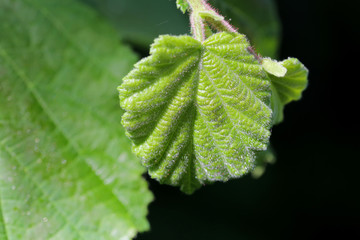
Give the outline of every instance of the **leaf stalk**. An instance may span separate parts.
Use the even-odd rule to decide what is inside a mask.
[[[208,4],[206,0],[186,0],[190,7],[190,16],[191,30],[194,38],[202,42],[209,36],[208,31],[205,30],[209,27],[219,32],[225,31],[230,32],[238,32],[230,23],[226,21],[224,17],[217,12],[210,4]]]

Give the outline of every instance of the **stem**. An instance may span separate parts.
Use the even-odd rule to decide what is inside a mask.
[[[206,34],[206,29],[209,27],[213,27],[218,31],[222,31],[237,32],[235,28],[229,23],[225,20],[223,16],[222,16],[205,1],[207,0],[186,0],[191,8],[190,19],[192,33],[194,38],[202,42],[206,39],[207,35]]]
[[[191,28],[194,38],[200,41],[204,41],[206,37],[205,34],[205,27],[204,22],[202,18],[199,14],[199,12],[206,10],[204,4],[205,4],[203,0],[187,0],[191,9],[190,18]]]

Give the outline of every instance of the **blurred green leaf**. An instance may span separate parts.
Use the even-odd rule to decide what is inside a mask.
[[[276,157],[274,152],[271,146],[268,146],[267,150],[265,151],[258,152],[256,155],[255,164],[255,166],[251,173],[252,177],[255,178],[259,178],[265,173],[266,167],[269,164],[274,164],[276,161]]]
[[[124,39],[147,50],[155,38],[162,34],[172,34],[177,35],[191,32],[190,31],[188,16],[177,9],[176,0],[157,0],[155,1],[143,0],[81,0],[93,6],[112,21],[116,28],[122,35]]]
[[[176,35],[190,33],[190,29],[188,16],[177,9],[175,0],[159,0],[155,1],[143,0],[83,0],[84,2],[89,3],[105,15],[110,18],[113,23],[126,40],[143,48],[146,50],[156,37],[161,34],[172,34]],[[275,5],[272,0],[213,0],[208,2],[219,10],[220,14],[231,20],[230,23],[239,28],[239,32],[248,36],[251,44],[255,46],[256,50],[265,56],[275,57],[278,49],[280,38],[280,25]]]
[[[229,19],[231,24],[238,28],[238,32],[245,34],[249,38],[251,43],[261,55],[275,58],[279,47],[281,30],[279,18],[276,9],[275,4],[273,0],[210,0],[209,3],[219,10],[222,15]]]
[[[134,237],[138,231],[144,231],[150,227],[146,219],[147,205],[152,199],[152,195],[147,189],[147,185],[141,175],[144,171],[137,159],[131,154],[130,144],[121,127],[116,88],[121,82],[122,77],[129,71],[136,58],[130,50],[119,43],[119,38],[109,26],[105,24],[93,10],[73,0],[1,0],[0,5],[0,201],[0,239],[128,239]]]

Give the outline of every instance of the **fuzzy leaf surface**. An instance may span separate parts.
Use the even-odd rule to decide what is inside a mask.
[[[298,59],[294,58],[289,58],[279,63],[287,70],[284,77],[277,77],[271,74],[269,76],[271,80],[272,96],[272,108],[274,112],[273,121],[274,124],[280,123],[283,119],[284,114],[283,113],[285,105],[293,101],[299,100],[302,96],[302,92],[306,89],[308,82],[308,70]]]
[[[180,186],[182,191],[189,194],[205,183],[216,181],[224,181],[242,176],[250,171],[253,167],[255,152],[266,149],[270,134],[269,129],[272,112],[270,106],[270,81],[267,74],[253,55],[248,52],[249,44],[244,35],[224,32],[212,35],[203,44],[189,36],[160,36],[151,47],[150,56],[137,63],[134,68],[123,80],[123,84],[119,87],[121,107],[127,112],[123,115],[122,122],[133,144],[133,150],[149,170],[150,175],[163,183]]]
[[[150,227],[146,219],[147,205],[153,198],[140,174],[145,170],[131,153],[131,146],[120,125],[121,118],[119,114],[115,87],[121,83],[120,79],[129,71],[136,58],[128,48],[120,44],[117,34],[90,9],[77,1],[69,0],[1,0],[0,5],[0,201],[0,239],[18,240],[16,239],[129,239],[135,236],[138,231],[144,231]]]

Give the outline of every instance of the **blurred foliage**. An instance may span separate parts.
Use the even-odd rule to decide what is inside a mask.
[[[144,0],[82,0],[97,9],[110,19],[118,31],[122,33],[123,37],[128,41],[144,50],[148,49],[153,40],[161,34],[170,34],[174,35],[185,34],[190,34],[190,28],[187,14],[183,14],[177,9],[175,0],[158,0],[154,1]],[[251,44],[255,46],[256,50],[264,56],[275,57],[277,53],[280,39],[280,25],[276,9],[272,0],[213,0],[208,2],[219,10],[220,14],[231,20],[230,23],[239,28],[239,32],[247,35],[250,40]]]
[[[280,36],[281,30],[280,23],[275,4],[273,0],[210,0],[209,3],[213,4],[218,9],[220,13],[228,19],[230,19],[230,23],[237,27],[239,32],[245,34],[250,39],[251,43],[260,54],[268,57],[275,58],[280,44]]]
[[[143,49],[148,49],[155,38],[162,34],[172,34],[176,35],[188,33],[190,28],[187,15],[184,14],[177,8],[175,0],[157,0],[153,1],[145,0],[82,0],[99,10],[103,14],[107,16],[126,41],[128,41]]]
[[[251,172],[251,176],[254,178],[259,178],[265,173],[266,167],[269,164],[274,164],[276,161],[276,157],[274,153],[274,151],[271,146],[268,146],[268,149],[265,151],[258,152],[256,155],[255,163],[255,167],[253,171]]]

